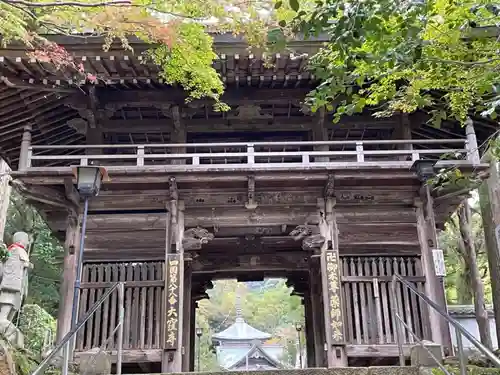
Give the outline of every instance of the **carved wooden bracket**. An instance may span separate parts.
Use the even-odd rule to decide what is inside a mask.
[[[184,250],[194,250],[201,249],[202,245],[207,243],[213,239],[214,235],[207,230],[201,227],[197,227],[195,228],[190,228],[184,232],[183,243]]]
[[[325,238],[319,233],[319,227],[317,226],[309,225],[299,225],[288,234],[293,237],[297,241],[302,240],[302,250],[315,250],[321,248],[325,242]]]
[[[81,118],[87,121],[90,128],[95,128],[98,120],[109,119],[119,108],[119,104],[117,105],[107,104],[104,109],[93,109],[91,103],[89,103],[86,97],[77,96],[73,96],[65,100],[64,105],[65,105],[77,111]]]
[[[257,119],[271,119],[274,117],[271,115],[265,115],[261,114],[261,109],[259,105],[245,104],[247,105],[240,105],[236,110],[236,115],[228,115],[228,119],[252,120]]]
[[[302,249],[305,250],[315,250],[319,249],[323,246],[325,242],[325,238],[321,235],[319,234],[315,234],[317,235],[312,235],[305,238],[304,239],[302,243]]]

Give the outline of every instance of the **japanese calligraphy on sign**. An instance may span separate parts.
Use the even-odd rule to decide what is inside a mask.
[[[344,343],[343,322],[340,296],[341,288],[340,284],[339,265],[339,260],[338,251],[332,250],[325,251],[326,263],[327,290],[328,292],[328,311],[331,330],[331,339],[333,345]]]
[[[165,332],[165,345],[164,349],[177,349],[178,345],[179,315],[179,280],[180,258],[179,254],[169,254],[167,258],[166,271],[166,306],[165,325],[166,323]]]

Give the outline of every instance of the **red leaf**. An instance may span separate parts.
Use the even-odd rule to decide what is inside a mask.
[[[91,83],[97,83],[97,77],[95,75],[88,73],[87,76],[87,80]]]

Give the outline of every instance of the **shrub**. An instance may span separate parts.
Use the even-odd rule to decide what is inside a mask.
[[[34,304],[24,305],[20,316],[19,328],[24,335],[25,348],[37,354],[40,354],[42,349],[47,332],[55,333],[56,329],[56,320],[46,311],[38,305]]]

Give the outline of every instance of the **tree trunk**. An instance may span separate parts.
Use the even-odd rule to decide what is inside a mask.
[[[496,235],[496,229],[500,224],[500,202],[499,179],[499,174],[497,168],[497,161],[495,158],[490,164],[490,175],[488,179],[482,183],[478,190],[480,199],[481,212],[483,223],[486,250],[487,250],[488,263],[490,274],[493,304],[496,324],[497,344],[500,348],[500,255],[498,239]]]
[[[472,230],[472,218],[470,206],[466,198],[462,203],[458,212],[460,235],[459,246],[463,248],[464,259],[470,271],[472,289],[474,297],[474,305],[476,318],[480,335],[480,340],[487,348],[492,349],[492,343],[491,336],[488,313],[485,306],[484,284],[482,280],[477,262],[476,252]]]

